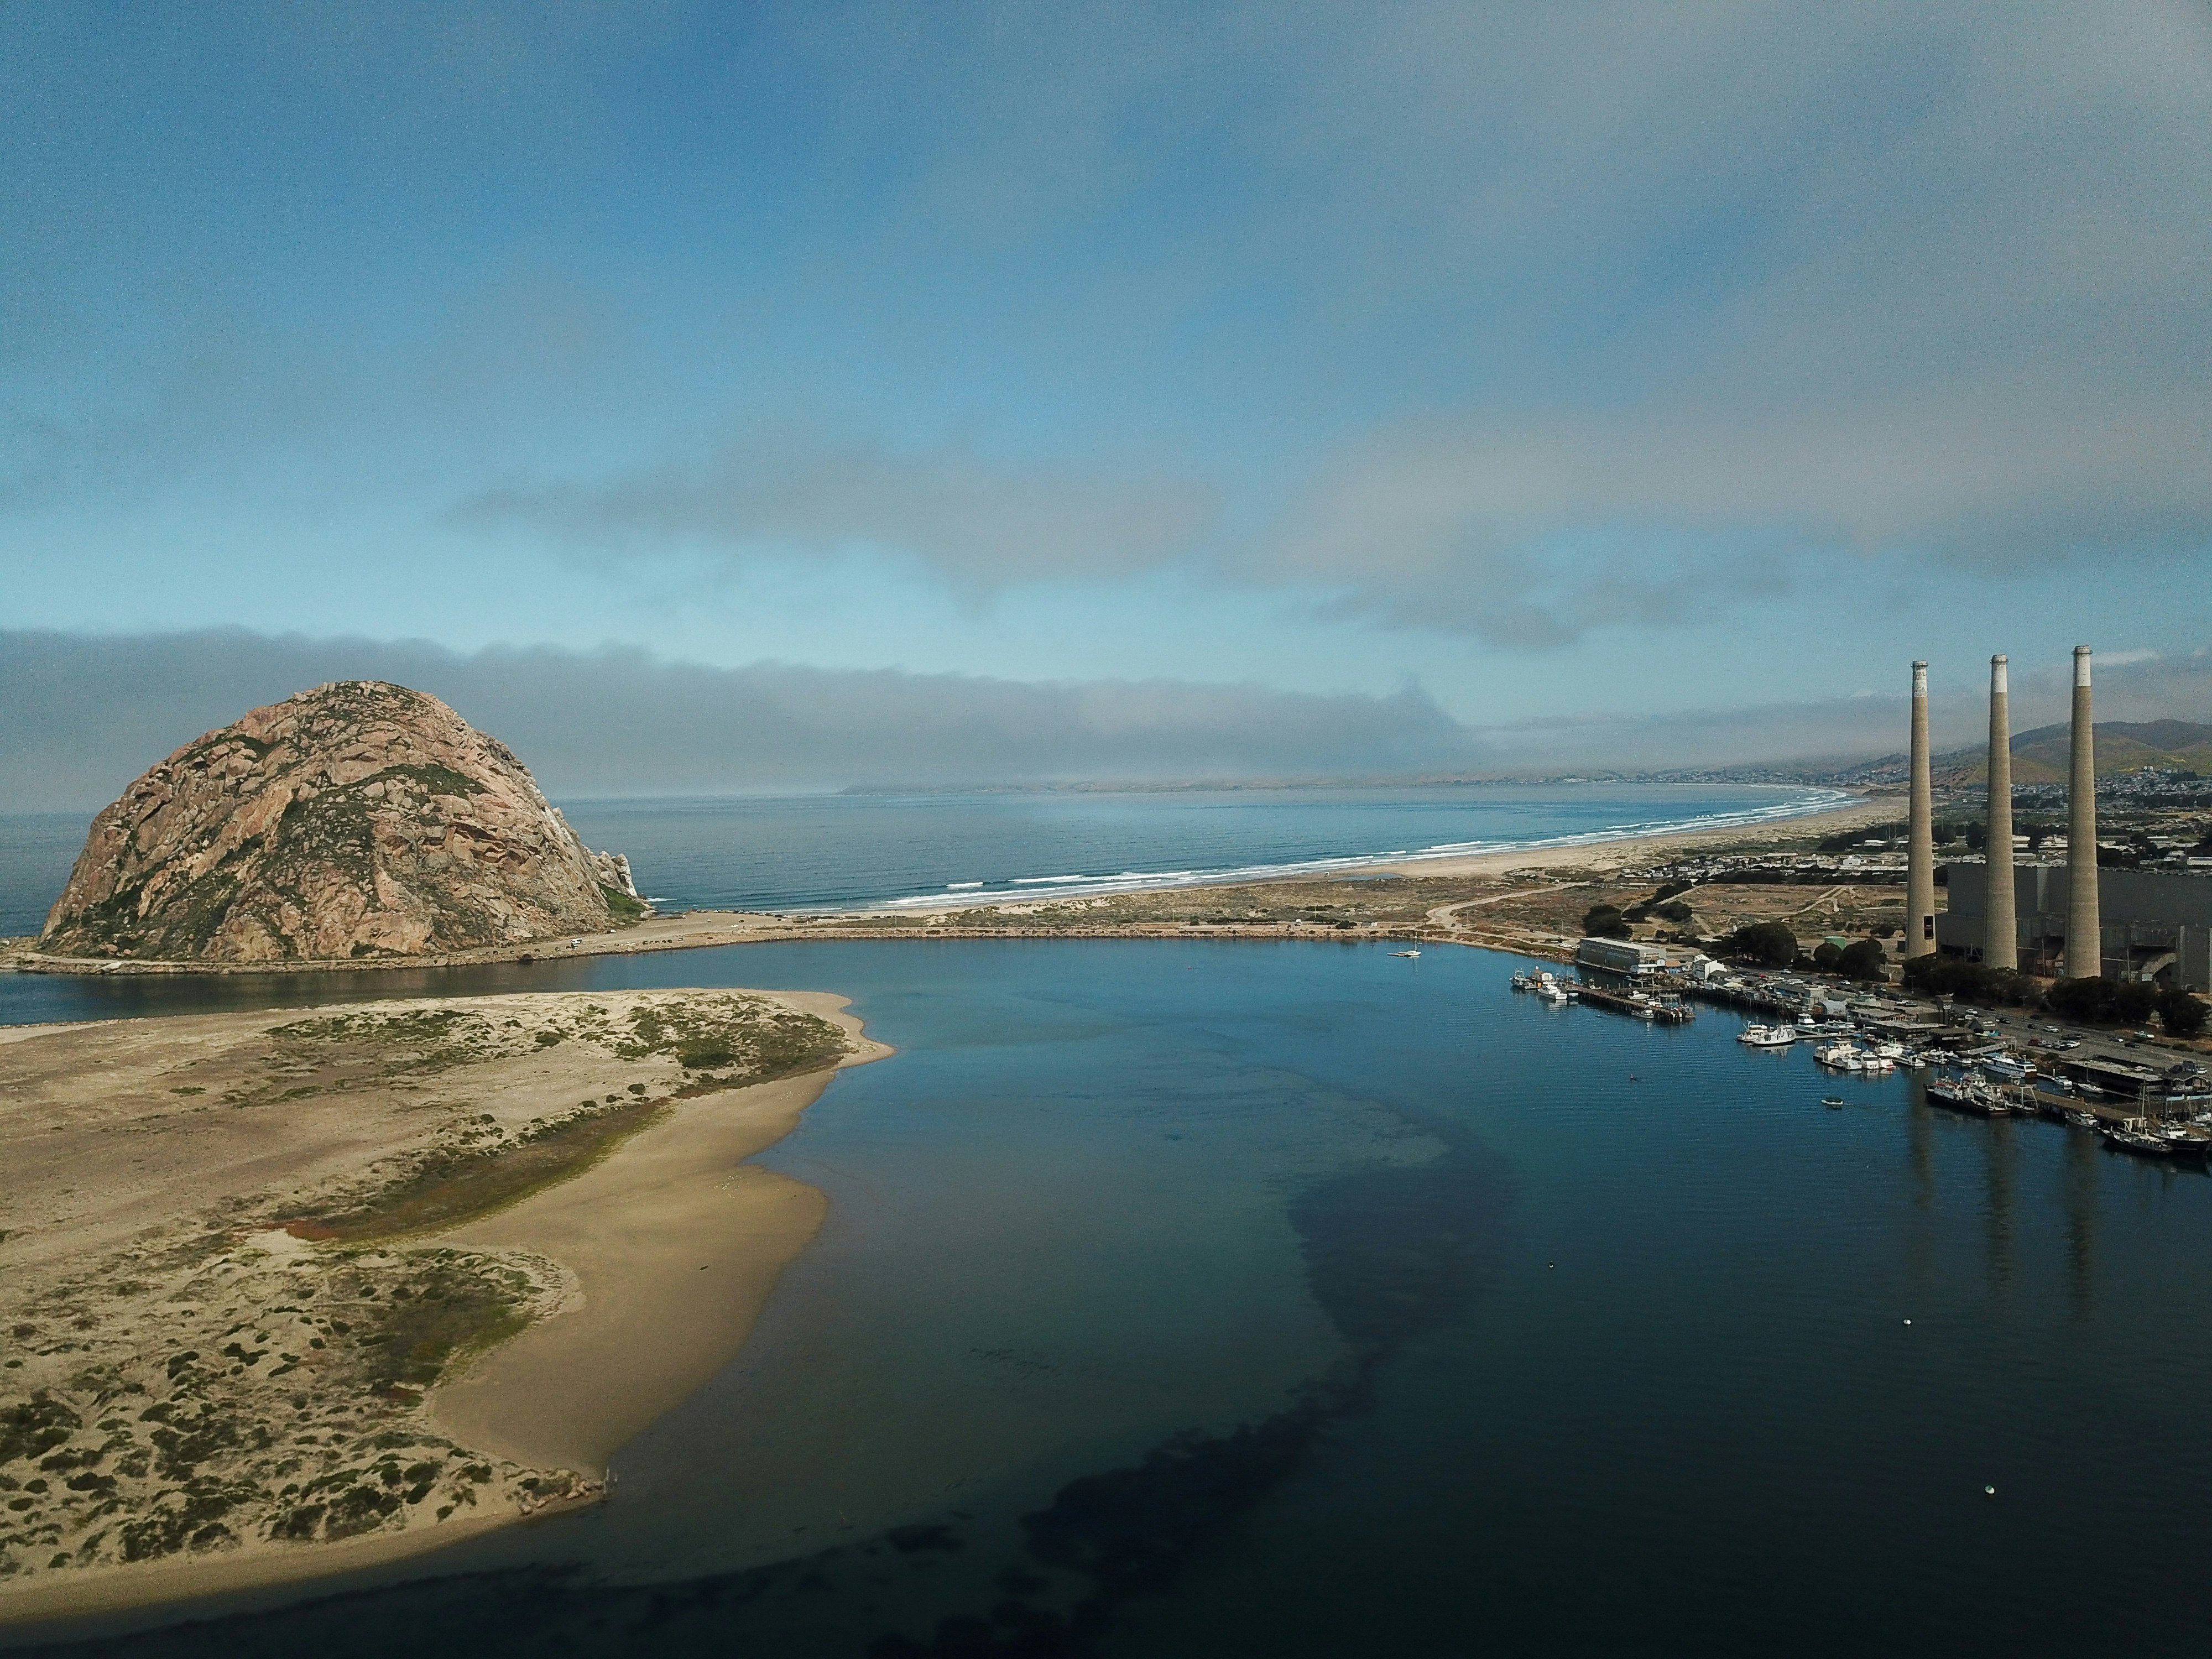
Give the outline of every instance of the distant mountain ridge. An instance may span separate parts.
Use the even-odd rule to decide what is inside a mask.
[[[2212,725],[2169,719],[2147,722],[2097,722],[2094,726],[2096,772],[2101,779],[2154,768],[2174,768],[2212,776]],[[1651,781],[1749,781],[1850,787],[1902,787],[1907,781],[1908,757],[1901,751],[1869,759],[1851,761],[1815,759],[1762,765],[1674,769],[1639,775],[1620,773],[1607,775],[1627,779],[1639,775]],[[2060,722],[2015,733],[2011,741],[2015,784],[2065,783],[2070,769],[2070,725]],[[1978,744],[1933,755],[1930,763],[1932,779],[1939,786],[1963,786],[1986,781],[1986,745]]]

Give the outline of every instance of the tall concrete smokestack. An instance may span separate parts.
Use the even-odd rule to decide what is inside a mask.
[[[1988,793],[1985,849],[1988,888],[1985,904],[1986,927],[1982,960],[1986,966],[2010,969],[2018,968],[2014,866],[2007,657],[2000,654],[1992,657],[1988,763]]]
[[[1908,959],[1932,953],[1936,948],[1934,937],[1935,896],[1929,733],[1927,695],[1927,662],[1914,661],[1911,677],[1908,861],[1904,953]]]
[[[2075,648],[2069,789],[2069,891],[2065,952],[2065,975],[2072,978],[2100,976],[2100,921],[2091,678],[2091,649],[2084,645]]]

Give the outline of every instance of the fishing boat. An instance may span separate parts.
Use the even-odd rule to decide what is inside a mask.
[[[1798,1032],[1790,1025],[1771,1026],[1761,1024],[1752,1024],[1738,1036],[1737,1041],[1744,1046],[1765,1048],[1781,1048],[1790,1047],[1798,1040]]]
[[[2179,1143],[2142,1125],[2140,1119],[2126,1123],[2106,1127],[2102,1133],[2108,1145],[2142,1156],[2166,1158],[2191,1154],[2202,1155],[2202,1146]]]
[[[2000,1091],[1977,1073],[1957,1076],[1946,1075],[1929,1079],[1925,1087],[1928,1099],[1954,1109],[1990,1117],[2008,1115],[2012,1109]]]

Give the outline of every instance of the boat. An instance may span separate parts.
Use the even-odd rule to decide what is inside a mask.
[[[1925,1085],[1928,1099],[1954,1109],[1990,1117],[2009,1115],[2011,1109],[1999,1091],[1977,1073],[1957,1076],[1945,1075],[1932,1079]]]
[[[2103,1122],[2093,1112],[2078,1109],[2066,1109],[2063,1114],[2064,1121],[2070,1126],[2081,1129],[2094,1131],[2100,1129]]]
[[[1833,1096],[1822,1097],[1821,1104],[1828,1109],[1842,1109],[1845,1103],[1842,1097]]]
[[[1393,957],[1418,958],[1421,952],[1417,949],[1408,949],[1389,953]]]
[[[1745,1046],[1755,1048],[1778,1048],[1790,1047],[1797,1041],[1798,1032],[1790,1025],[1771,1026],[1761,1024],[1752,1024],[1738,1036],[1737,1041]]]
[[[1831,1069],[1841,1071],[1860,1071],[1863,1069],[1864,1057],[1861,1050],[1848,1041],[1838,1040],[1826,1046],[1815,1048],[1814,1057],[1817,1063]]]
[[[2030,1062],[2007,1053],[1998,1053],[1983,1056],[1978,1063],[1990,1073],[2006,1083],[2021,1083],[2036,1075],[2037,1068]]]
[[[2202,1153],[2203,1147],[2193,1143],[2184,1145],[2144,1127],[2115,1124],[2106,1127],[2103,1133],[2108,1145],[2143,1156],[2166,1158]]]

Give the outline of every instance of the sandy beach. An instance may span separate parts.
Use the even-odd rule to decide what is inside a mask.
[[[574,1303],[506,1343],[430,1395],[431,1420],[447,1436],[529,1466],[563,1467],[602,1475],[609,1454],[709,1380],[740,1348],[781,1271],[814,1235],[827,1212],[819,1189],[744,1161],[787,1135],[829,1083],[830,1073],[818,1072],[679,1106],[670,1120],[635,1137],[586,1173],[484,1220],[438,1237],[462,1248],[541,1252],[577,1275]],[[855,1048],[838,1066],[863,1064],[890,1051],[865,1038],[839,997],[786,993],[784,1000],[846,1027]]]
[[[1820,812],[1747,824],[1728,824],[1633,836],[1622,836],[1569,845],[1510,849],[1455,858],[1413,860],[1377,866],[1394,873],[1433,878],[1491,877],[1571,866],[1604,872],[1656,862],[1697,849],[1718,846],[1764,847],[1902,817],[1905,805],[1899,797],[1877,797],[1857,799]]]
[[[0,1322],[11,1334],[0,1383],[0,1623],[43,1620],[348,1571],[597,1499],[607,1453],[709,1378],[742,1345],[778,1275],[821,1223],[818,1192],[743,1162],[788,1132],[840,1066],[884,1055],[834,995],[680,991],[443,1000],[23,1029],[0,1047]]]
[[[399,963],[371,959],[284,963],[284,971],[356,971],[515,961],[546,961],[779,941],[807,935],[827,925],[845,928],[876,918],[904,927],[924,918],[988,908],[1012,916],[1056,907],[1047,898],[1010,906],[1002,892],[934,896],[927,912],[912,908],[867,908],[808,916],[701,909],[647,920],[631,927],[497,949],[436,955]],[[1444,858],[1380,862],[1363,868],[1369,873],[1395,873],[1419,878],[1486,878],[1523,871],[1571,866],[1604,871],[1663,858],[1676,851],[1717,845],[1765,846],[1901,817],[1905,803],[1895,796],[1873,796],[1813,813],[1747,824],[1731,824]],[[0,969],[48,973],[147,974],[268,972],[268,966],[58,957],[36,952],[20,939],[0,953]],[[1180,889],[1141,889],[1139,892],[1200,892],[1224,898],[1246,887],[1322,884],[1342,878],[1337,872],[1299,872],[1261,882],[1227,883]]]

